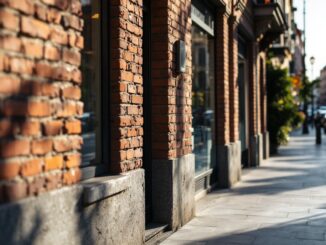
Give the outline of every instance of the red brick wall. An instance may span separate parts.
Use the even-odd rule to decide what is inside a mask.
[[[81,5],[78,1],[28,0],[0,0],[0,7],[0,121],[0,201],[11,201],[74,183],[80,179],[80,171],[78,167],[80,163],[80,155],[78,151],[81,147],[82,139],[79,134],[81,130],[81,124],[77,117],[83,113],[83,106],[80,99],[81,73],[79,67],[81,60],[80,50],[83,46],[83,39],[81,35],[83,24],[81,17]]]
[[[216,16],[216,71],[216,98],[217,132],[217,143],[220,145],[228,144],[230,140],[230,129],[229,94],[229,53],[229,33],[228,16],[225,9],[220,8]]]
[[[265,53],[261,53],[259,57],[260,71],[260,103],[261,109],[260,107],[261,114],[260,112],[261,129],[261,133],[265,133],[267,130],[267,101],[266,74],[266,57]]]
[[[249,132],[250,136],[252,136],[257,135],[258,131],[257,124],[258,119],[257,110],[257,79],[256,75],[257,69],[257,47],[256,43],[250,42],[248,45],[249,54],[248,58],[249,70]]]
[[[238,33],[237,24],[234,18],[230,18],[229,21],[229,75],[230,107],[230,141],[235,142],[239,140],[239,89],[237,81],[238,79]]]
[[[152,113],[153,121],[152,126],[153,158],[158,159],[171,159],[185,155],[192,152],[191,141],[191,122],[192,118],[191,111],[191,95],[192,97],[191,77],[191,0],[180,0],[176,1],[168,0],[163,1],[152,1],[151,13],[153,17],[151,26],[152,30],[151,42],[152,46],[152,54],[151,58],[152,66],[151,72],[152,78]],[[174,44],[179,39],[185,41],[186,47],[187,60],[186,64],[187,68],[185,74],[176,74],[176,66]]]
[[[142,65],[143,61],[142,54],[142,47],[143,23],[142,18],[143,14],[142,10],[143,0],[112,0],[109,5],[110,13],[110,48],[112,57],[110,57],[111,65],[110,63],[111,102],[111,151],[112,161],[110,164],[110,168],[113,173],[118,173],[138,168],[142,166],[143,147],[143,109],[142,105],[143,101],[143,88]]]

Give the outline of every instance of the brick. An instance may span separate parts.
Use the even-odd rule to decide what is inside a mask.
[[[28,140],[12,140],[8,141],[2,142],[0,144],[0,157],[6,158],[18,156],[22,156],[30,154],[30,141]]]
[[[131,99],[132,97],[132,103],[135,104],[142,104],[143,102],[143,97],[138,95],[132,95]]]
[[[73,148],[72,142],[65,138],[59,138],[54,140],[54,147],[55,151],[60,152],[66,152],[72,150]]]
[[[21,41],[18,37],[11,35],[6,35],[4,36],[0,36],[0,48],[4,49],[5,50],[13,51],[18,52],[21,50]]]
[[[62,59],[63,61],[73,65],[79,66],[81,63],[81,55],[79,51],[70,49],[64,49],[62,55]]]
[[[59,173],[53,174],[52,173],[46,176],[46,189],[49,190],[50,190],[60,187],[62,183],[62,173]]]
[[[3,28],[15,31],[18,31],[19,29],[19,17],[15,14],[14,13],[9,11],[6,9],[0,9],[0,27],[4,27]]]
[[[28,161],[22,164],[21,168],[21,172],[22,176],[26,177],[30,176],[34,176],[40,173],[41,173],[42,169],[42,160],[40,159],[31,159],[33,160],[28,160]]]
[[[24,33],[29,35],[33,37],[39,37],[45,39],[46,39],[49,37],[51,30],[49,26],[45,23],[39,20],[29,17],[22,16],[21,23],[21,31]]]
[[[23,93],[27,94],[28,95],[42,96],[57,97],[59,96],[59,87],[56,86],[50,83],[45,82],[33,81],[24,81],[22,84],[23,89]]]
[[[45,191],[45,184],[46,182],[45,177],[42,176],[41,178],[40,176],[38,177],[33,179],[28,185],[28,190],[27,188],[28,194],[29,195],[38,195],[43,192]]]
[[[0,54],[0,71],[9,71],[10,69],[10,57],[7,55]]]
[[[77,168],[76,168],[65,172],[63,178],[63,183],[67,185],[75,184],[76,183],[80,180],[81,176],[81,171]]]
[[[57,47],[53,45],[47,44],[46,46],[45,44],[44,55],[45,59],[46,59],[54,61],[60,60],[61,56],[59,48],[57,48]]]
[[[50,38],[53,42],[57,44],[64,45],[68,44],[68,34],[63,30],[57,28],[53,28],[55,29],[52,29],[50,34]]]
[[[56,121],[49,121],[44,123],[43,125],[43,129],[44,133],[46,136],[50,136],[59,135],[61,133],[63,125],[63,122],[59,120],[54,120]]]
[[[21,82],[19,78],[14,76],[6,75],[0,75],[0,81],[1,86],[0,87],[0,94],[17,94],[20,90],[20,84]]]
[[[39,139],[41,140],[36,140],[32,141],[31,148],[31,150],[32,154],[41,155],[47,154],[48,153],[52,150],[52,146],[53,144],[51,139]]]
[[[39,58],[43,57],[43,45],[42,43],[38,41],[34,41],[33,39],[28,39],[24,38],[26,39],[22,39],[22,52],[27,56],[33,58]]]
[[[70,81],[72,77],[72,71],[65,66],[59,66],[61,67],[57,67],[53,70],[52,77],[54,79],[59,80]]]
[[[49,171],[53,170],[60,169],[63,167],[63,157],[60,155],[56,155],[58,156],[49,157],[45,158],[45,171]]]
[[[42,117],[49,116],[51,113],[51,109],[49,103],[41,101],[30,101],[28,104],[28,115],[36,117]]]
[[[27,184],[23,182],[14,182],[10,183],[7,183],[5,184],[3,189],[4,195],[4,199],[7,201],[11,202],[19,200],[27,196]]]
[[[66,102],[62,104],[61,104],[58,109],[56,113],[56,116],[61,118],[75,116],[77,113],[77,107],[75,103],[70,102]]]
[[[37,18],[42,20],[45,21],[47,20],[47,13],[48,9],[44,6],[39,4],[36,4],[35,7],[35,14]]]
[[[82,80],[82,74],[80,70],[76,69],[74,71],[73,69],[71,80],[72,78],[72,81],[78,84],[81,84]]]
[[[76,40],[75,46],[81,49],[85,48],[84,47],[84,37],[79,35],[77,35]]]
[[[8,6],[12,8],[20,11],[27,14],[32,15],[34,14],[34,4],[32,0],[12,0],[8,1]]]
[[[66,121],[65,124],[65,132],[68,134],[80,134],[81,132],[81,121],[77,120],[73,120],[75,121]]]
[[[19,58],[11,58],[10,61],[10,70],[15,73],[24,74],[32,75],[33,71],[35,65],[33,61],[27,59]]]
[[[133,81],[133,77],[134,77],[132,72],[121,71],[121,80],[129,82],[132,82]]]
[[[37,121],[27,121],[20,123],[20,133],[25,136],[38,136],[40,133],[40,123]]]
[[[37,62],[35,66],[35,71],[36,75],[40,76],[41,77],[48,78],[52,78],[54,73],[55,68],[50,64],[45,62]]]
[[[15,162],[16,163],[1,163],[0,166],[0,180],[8,180],[13,178],[17,176],[18,176],[20,168],[20,164]]]
[[[69,99],[80,100],[81,96],[81,90],[80,88],[75,86],[70,86],[72,87],[67,87],[62,89],[62,96],[65,98]]]
[[[80,166],[81,162],[81,155],[79,154],[69,154],[71,155],[66,155],[65,157],[66,167],[68,168],[72,168]]]
[[[140,84],[144,83],[143,82],[143,79],[141,75],[135,75],[134,78],[134,82]]]
[[[60,12],[53,8],[49,8],[51,9],[48,9],[47,14],[47,21],[52,23],[59,24],[60,24],[61,20],[62,20],[62,16],[61,12]]]
[[[5,118],[4,119],[0,119],[0,137],[3,137],[11,135],[13,132],[13,128],[14,126],[13,127],[14,122],[13,124],[9,119]]]
[[[81,150],[81,148],[83,144],[83,138],[79,136],[76,136],[74,137],[70,139],[69,139],[72,145],[72,148],[75,150]]]
[[[72,0],[70,5],[70,9],[71,13],[76,14],[76,15],[81,16],[82,14],[82,5],[80,1],[78,0]]]
[[[66,15],[62,17],[63,21],[63,26],[67,28],[69,28],[69,27],[78,31],[81,31],[83,27],[83,23],[81,19],[79,17],[72,15]]]

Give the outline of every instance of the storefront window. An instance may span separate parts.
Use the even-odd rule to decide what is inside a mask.
[[[213,168],[212,163],[213,165],[212,156],[213,155],[212,148],[215,139],[215,108],[214,104],[215,98],[215,89],[214,82],[215,84],[214,69],[214,37],[195,24],[192,24],[192,66],[193,64],[192,73],[193,74],[192,81],[192,95],[193,131],[193,139],[195,159],[195,166],[196,174],[199,174]]]
[[[101,87],[100,85],[101,77],[101,27],[100,0],[82,0],[84,27],[82,34],[84,38],[84,48],[82,52],[82,62],[81,67],[83,80],[82,85],[82,100],[84,104],[84,113],[81,118],[82,124],[82,135],[84,143],[82,150],[82,166],[87,166],[99,164],[100,147],[101,109],[101,95],[100,91]]]

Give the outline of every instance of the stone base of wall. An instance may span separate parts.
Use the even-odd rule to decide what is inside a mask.
[[[261,163],[263,158],[263,138],[262,134],[258,134],[254,136],[251,136],[250,143],[250,159],[249,166],[252,167],[256,167],[260,166]]]
[[[180,158],[171,160],[157,160],[153,161],[152,174],[152,186],[153,222],[169,224],[171,229],[174,230],[185,224],[193,218],[195,214],[195,159],[193,154],[189,154]]]
[[[269,136],[269,132],[267,131],[263,133],[263,159],[268,159],[270,156],[270,149]]]
[[[144,240],[145,215],[144,212],[144,171],[140,169],[122,175],[107,177],[95,178],[88,182],[60,189],[18,202],[0,206],[0,244],[118,244],[143,244]]]
[[[218,179],[217,184],[218,182],[218,187],[224,188],[228,188],[232,186],[236,183],[241,179],[241,143],[242,142],[238,141],[237,142],[226,145],[218,146],[217,148],[218,154],[217,165]]]

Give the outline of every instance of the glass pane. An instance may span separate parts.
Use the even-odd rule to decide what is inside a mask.
[[[195,165],[196,175],[213,167],[212,154],[212,146],[215,141],[215,108],[214,104],[215,98],[215,89],[214,82],[215,84],[214,69],[214,38],[212,37],[195,24],[192,25],[192,66],[193,64],[192,73],[192,96],[193,126],[193,140],[195,159]]]
[[[82,52],[82,64],[81,66],[83,79],[82,86],[82,100],[84,104],[84,113],[81,118],[83,134],[82,135],[84,142],[82,150],[83,160],[83,166],[84,166],[96,163],[98,155],[99,143],[98,145],[99,140],[100,116],[100,64],[101,66],[100,57],[100,42],[101,38],[100,33],[100,0],[82,0],[83,8],[84,29],[82,34],[84,38],[84,48]]]

